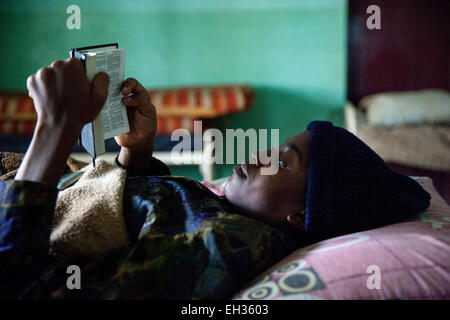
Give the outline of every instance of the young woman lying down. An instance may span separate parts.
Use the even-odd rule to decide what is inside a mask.
[[[426,209],[429,205],[430,196],[414,180],[390,170],[379,156],[352,134],[328,122],[312,121],[306,130],[292,137],[273,152],[279,152],[279,170],[274,175],[261,175],[263,166],[256,152],[253,161],[237,167],[226,185],[224,198],[217,196],[193,179],[171,176],[167,167],[152,157],[153,141],[156,131],[156,113],[146,90],[133,78],[128,79],[122,84],[123,102],[130,114],[131,132],[114,138],[122,148],[116,160],[116,165],[126,169],[127,178],[123,192],[123,213],[129,244],[96,256],[76,256],[56,254],[51,249],[50,237],[58,192],[56,187],[83,126],[94,119],[100,111],[106,98],[110,78],[104,73],[99,73],[89,83],[81,63],[75,59],[55,62],[28,78],[27,86],[39,117],[31,144],[14,178],[0,183],[0,298],[95,298],[102,299],[131,298],[180,299],[229,298],[244,284],[292,251],[311,242],[401,221]],[[67,284],[71,264],[81,269],[81,288],[70,289]],[[106,220],[102,228],[109,227]],[[89,232],[97,233],[93,227]]]

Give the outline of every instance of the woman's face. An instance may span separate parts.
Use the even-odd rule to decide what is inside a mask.
[[[228,201],[238,208],[246,215],[260,220],[270,225],[283,229],[294,229],[298,231],[304,231],[304,218],[307,184],[307,173],[309,156],[310,132],[306,131],[290,138],[278,148],[269,152],[279,152],[279,169],[274,175],[261,175],[261,168],[270,166],[270,163],[262,165],[258,153],[254,153],[252,164],[247,162],[234,168],[233,174],[228,181],[225,187],[225,194]]]

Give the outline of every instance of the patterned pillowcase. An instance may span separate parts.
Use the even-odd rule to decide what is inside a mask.
[[[427,210],[412,220],[375,229],[342,236],[323,241],[298,250],[293,253],[262,274],[245,288],[235,295],[233,299],[287,299],[292,300],[317,299],[450,299],[450,208],[434,188],[430,178],[416,178],[432,197],[431,204]]]

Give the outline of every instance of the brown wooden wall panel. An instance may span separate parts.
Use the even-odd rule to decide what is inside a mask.
[[[348,99],[355,104],[363,97],[369,94],[390,91],[397,91],[416,90],[428,88],[438,88],[450,90],[450,14],[450,0],[349,0],[348,55]],[[369,30],[366,26],[366,19],[370,16],[366,12],[367,7],[373,4],[378,5],[381,10],[381,30]]]

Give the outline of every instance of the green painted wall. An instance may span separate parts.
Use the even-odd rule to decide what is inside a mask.
[[[257,92],[255,104],[249,112],[219,119],[218,126],[222,128],[256,128],[279,129],[281,141],[303,129],[312,119],[328,119],[342,124],[342,109],[346,96],[346,50],[347,0],[222,0],[218,1],[194,0],[121,1],[115,0],[105,1],[42,0],[38,1],[4,1],[0,3],[0,36],[1,40],[0,61],[0,90],[25,90],[27,76],[56,59],[67,59],[69,49],[73,47],[115,42],[127,49],[127,61],[126,76],[136,77],[147,88],[186,85],[245,83],[253,85]],[[72,3],[81,7],[81,30],[68,30],[66,26],[66,7]],[[175,168],[175,173],[199,177],[196,168]],[[218,176],[229,175],[232,166],[223,165],[217,171]]]

